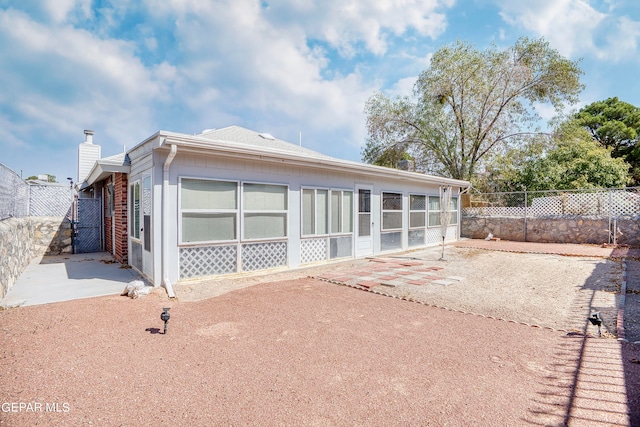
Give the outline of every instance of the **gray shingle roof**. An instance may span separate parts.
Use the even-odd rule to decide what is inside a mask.
[[[244,144],[255,147],[265,148],[293,153],[319,159],[334,159],[331,157],[323,154],[295,144],[293,144],[277,138],[271,139],[269,134],[261,133],[238,126],[230,126],[225,128],[205,131],[198,136],[214,140],[227,141],[234,143]]]

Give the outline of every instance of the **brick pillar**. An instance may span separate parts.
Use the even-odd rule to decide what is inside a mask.
[[[112,234],[113,226],[113,218],[110,214],[109,209],[109,202],[108,187],[111,182],[111,176],[104,181],[102,183],[104,197],[103,198],[104,225],[104,234],[105,250],[110,253],[113,253],[113,232]]]
[[[127,225],[128,207],[127,201],[128,187],[128,175],[123,173],[116,173],[114,187],[114,212],[113,219],[115,226],[115,257],[117,261],[123,264],[128,264],[128,229]]]

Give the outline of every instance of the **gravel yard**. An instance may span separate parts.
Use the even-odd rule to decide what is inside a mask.
[[[139,300],[111,296],[0,311],[0,426],[74,425],[386,425],[482,426],[545,425],[633,425],[640,422],[640,368],[638,347],[611,339],[615,331],[616,292],[621,284],[621,262],[597,258],[568,257],[546,254],[520,254],[448,247],[444,262],[434,250],[406,253],[403,258],[442,268],[437,275],[461,279],[449,285],[375,285],[370,293],[304,276],[319,276],[327,272],[366,269],[373,261],[363,260],[278,275],[218,280],[176,287],[180,300],[168,302],[162,288]],[[603,338],[595,338],[593,326],[586,327],[586,316],[596,308],[606,317]],[[162,335],[161,307],[171,307],[168,335]],[[604,381],[598,369],[606,370],[608,379],[595,394],[594,381]],[[398,298],[383,297],[373,292],[392,294]]]

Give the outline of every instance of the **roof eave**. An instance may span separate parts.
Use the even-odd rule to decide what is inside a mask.
[[[250,147],[236,143],[168,132],[159,132],[153,136],[160,136],[163,140],[158,149],[172,144],[192,150],[214,152],[220,155],[227,155],[232,156],[241,155],[247,158],[251,157],[264,161],[270,161],[280,163],[286,162],[287,164],[321,168],[327,170],[344,172],[346,168],[352,171],[371,176],[384,176],[397,179],[403,179],[441,185],[449,185],[462,188],[471,186],[468,181],[447,178],[395,169],[334,158],[315,158],[276,149],[263,150],[254,147]]]

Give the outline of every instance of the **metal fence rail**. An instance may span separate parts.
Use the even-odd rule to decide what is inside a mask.
[[[463,202],[462,215],[471,216],[504,217],[533,218],[541,218],[579,216],[586,216],[600,218],[632,218],[640,215],[640,187],[629,187],[622,189],[557,190],[470,194]]]
[[[29,185],[17,174],[11,169],[0,163],[0,220],[12,217],[21,217],[28,216],[29,206]]]

